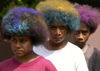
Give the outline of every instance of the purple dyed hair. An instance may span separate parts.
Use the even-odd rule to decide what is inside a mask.
[[[77,7],[75,8],[77,9],[79,13],[81,18],[81,22],[82,22],[87,25],[90,29],[90,32],[93,33],[94,33],[97,28],[99,23],[100,23],[100,11],[99,13],[98,9],[90,7],[91,6],[85,5],[80,5]]]
[[[11,36],[16,36],[14,35],[19,36],[27,36],[31,38],[32,42],[34,45],[41,44],[42,44],[47,41],[49,33],[48,34],[48,30],[44,20],[42,17],[42,13],[35,10],[34,9],[20,6],[21,7],[16,7],[9,10],[7,14],[3,17],[3,22],[2,20],[1,28],[2,34],[5,38],[10,39]]]

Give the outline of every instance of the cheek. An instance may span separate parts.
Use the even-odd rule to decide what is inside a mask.
[[[66,36],[67,35],[67,31],[61,31],[63,36]]]
[[[13,53],[14,53],[16,48],[15,47],[12,43],[10,46]]]
[[[50,31],[50,37],[52,37],[56,34],[55,33],[54,31]]]
[[[78,39],[77,37],[73,37],[73,39],[71,39],[75,42],[79,40]]]
[[[12,42],[10,46],[12,50],[13,48],[14,50],[14,46],[15,47],[13,43]]]
[[[78,38],[78,36],[73,34],[72,37],[71,35],[72,40],[77,40]]]
[[[84,37],[84,40],[87,41],[89,37],[89,35],[88,35]]]
[[[27,43],[23,45],[24,49],[26,50],[30,50],[32,46],[30,43]]]

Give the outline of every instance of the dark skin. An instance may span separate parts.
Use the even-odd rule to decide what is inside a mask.
[[[61,23],[57,23],[53,22],[49,25],[48,26],[50,34],[50,38],[48,43],[46,43],[45,47],[47,47],[47,49],[52,50],[57,50],[63,48],[64,48],[67,43],[66,37],[68,32],[67,28]]]
[[[32,51],[32,42],[30,38],[26,36],[12,36],[11,39],[11,48],[17,60],[23,63],[25,62],[29,62],[39,57],[39,56]]]
[[[72,42],[78,46],[82,49],[84,49],[85,44],[89,37],[91,33],[90,34],[90,29],[89,28],[86,24],[82,23],[81,24],[79,30],[71,33]]]

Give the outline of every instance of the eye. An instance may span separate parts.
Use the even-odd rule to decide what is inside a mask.
[[[54,26],[50,26],[48,27],[52,30],[55,30],[57,28]]]
[[[11,42],[16,43],[17,43],[17,41],[14,37],[13,39],[12,37]]]
[[[89,32],[87,31],[82,31],[82,34],[85,35]]]
[[[79,31],[75,31],[74,34],[77,35],[81,33]]]
[[[65,30],[66,28],[63,26],[60,27],[61,30]]]
[[[28,41],[25,39],[20,39],[20,43],[24,43]]]

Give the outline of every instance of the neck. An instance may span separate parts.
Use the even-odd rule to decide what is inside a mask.
[[[67,43],[66,41],[62,43],[55,44],[51,42],[49,42],[44,46],[49,50],[58,50],[64,48]]]
[[[86,52],[88,48],[89,47],[85,46],[82,48],[83,53],[87,53]]]
[[[40,56],[38,55],[33,52],[30,53],[22,57],[16,57],[16,61],[17,59],[18,61],[23,63],[28,62],[30,62],[38,58]]]

